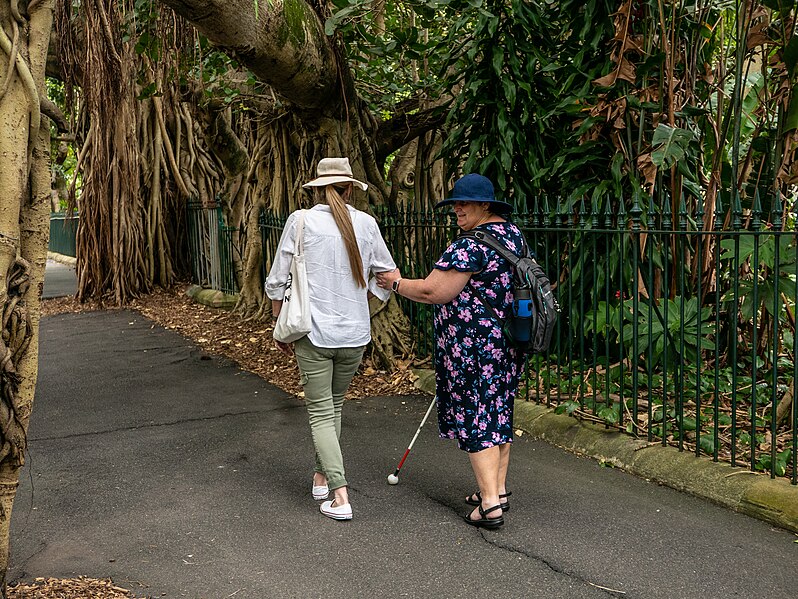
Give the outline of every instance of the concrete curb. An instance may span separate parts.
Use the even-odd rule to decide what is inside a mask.
[[[47,251],[47,259],[56,262],[73,267],[75,267],[76,263],[76,258],[71,256],[64,255],[59,253]]]
[[[203,288],[197,285],[192,285],[186,290],[186,294],[198,303],[209,306],[219,308],[226,310],[232,310],[235,306],[238,300],[238,295],[232,295],[216,290]]]
[[[736,511],[798,533],[798,488],[783,479],[770,479],[768,475],[710,460],[676,448],[634,439],[628,435],[568,416],[555,414],[552,409],[530,402],[520,400],[515,402],[514,427],[536,439],[540,439],[577,454],[586,456],[646,479],[714,502]],[[417,380],[417,386],[426,392],[434,393],[434,376],[427,375]],[[414,371],[421,377],[422,371]]]

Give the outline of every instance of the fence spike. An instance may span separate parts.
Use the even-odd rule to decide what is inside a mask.
[[[696,203],[696,215],[697,229],[703,228],[704,213],[704,203],[699,199]]]
[[[647,219],[646,224],[649,229],[656,229],[656,216],[657,214],[654,199],[653,189],[649,195]]]
[[[599,215],[596,200],[596,198],[592,198],[591,201],[591,214],[590,212],[591,228],[593,229],[597,229],[599,225]]]
[[[569,225],[570,216],[566,206],[566,202],[563,202],[562,196],[558,195],[557,198],[557,207],[556,212],[558,219],[558,224],[565,226]]]
[[[629,212],[631,219],[631,227],[633,231],[640,231],[641,227],[641,215],[644,213],[639,204],[638,197],[639,192],[635,191],[633,194],[633,203],[631,208]]]
[[[532,223],[531,214],[528,207],[528,203],[524,201],[522,211],[520,211],[521,220],[522,224],[525,228],[530,226]]]
[[[551,219],[550,214],[551,216],[550,206],[548,198],[548,194],[543,196],[544,204],[544,214],[543,227],[547,227],[551,225]]]
[[[579,215],[579,219],[578,221],[580,229],[586,228],[585,205],[584,196],[582,196],[580,202]]]
[[[671,230],[672,226],[672,213],[670,201],[670,195],[668,192],[664,192],[664,200],[662,203],[663,207],[662,214],[662,229],[667,231]]]
[[[542,214],[540,197],[539,195],[535,197],[533,207],[533,214],[532,218],[533,222],[533,226],[543,226],[543,216]]]
[[[722,194],[719,192],[717,193],[714,214],[714,226],[715,230],[721,230],[723,226],[723,220],[724,210],[722,200]]]

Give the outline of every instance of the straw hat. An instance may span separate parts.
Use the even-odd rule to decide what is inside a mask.
[[[364,191],[368,190],[368,185],[365,183],[353,178],[352,170],[348,158],[325,158],[320,160],[317,166],[317,177],[303,185],[303,188],[318,187],[339,183],[348,182],[354,183]]]

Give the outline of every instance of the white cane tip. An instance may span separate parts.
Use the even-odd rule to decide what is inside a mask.
[[[387,478],[388,484],[393,485],[394,485],[398,484],[399,480],[398,476],[394,474],[389,474]]]

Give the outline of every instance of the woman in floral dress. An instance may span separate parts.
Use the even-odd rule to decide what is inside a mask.
[[[459,448],[468,453],[479,490],[466,498],[466,503],[477,507],[464,517],[468,524],[485,528],[499,528],[504,522],[504,512],[510,510],[506,482],[512,436],[513,405],[522,370],[523,358],[509,343],[493,313],[482,301],[487,301],[502,319],[512,304],[512,266],[493,250],[470,238],[458,238],[445,250],[426,279],[403,279],[398,270],[376,275],[380,285],[414,301],[434,304],[436,389],[440,437],[457,440]],[[524,242],[522,232],[505,218],[513,209],[508,203],[496,200],[491,182],[481,175],[471,174],[463,177],[455,183],[451,196],[435,207],[452,205],[459,226],[463,231],[482,230],[492,234],[511,251],[520,256]]]

